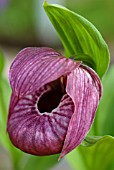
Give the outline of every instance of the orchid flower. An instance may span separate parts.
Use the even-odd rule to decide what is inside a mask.
[[[70,59],[63,56],[59,53],[50,48],[44,47],[40,48],[30,47],[24,49],[18,53],[12,64],[10,68],[9,77],[12,92],[9,109],[9,113],[7,125],[7,130],[10,138],[14,146],[27,153],[41,156],[46,155],[50,155],[60,153],[59,159],[63,157],[68,153],[78,146],[84,139],[88,132],[91,126],[95,116],[96,110],[98,106],[102,91],[102,86],[99,78],[97,74],[92,69],[87,66],[82,64],[82,62]]]

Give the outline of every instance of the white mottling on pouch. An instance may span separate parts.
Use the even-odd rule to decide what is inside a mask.
[[[23,99],[24,100],[20,100],[19,103],[20,104],[28,104],[27,100]]]
[[[38,112],[38,114],[42,116],[45,115],[49,116],[53,116],[53,113],[50,113],[46,112],[42,113]]]
[[[41,139],[39,140],[43,140],[43,136],[44,136],[43,132],[38,131],[37,133],[36,131],[36,136],[34,137]]]
[[[32,100],[32,95],[27,95],[26,98],[28,98],[28,99]]]

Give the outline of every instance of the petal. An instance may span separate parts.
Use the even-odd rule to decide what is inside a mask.
[[[64,74],[64,75],[69,72],[70,72],[76,67],[80,65],[80,62],[74,62],[74,61],[61,56],[61,54],[57,53],[57,52],[50,48],[35,48],[31,47],[27,48],[18,53],[12,64],[10,70],[9,74],[9,78],[13,93],[14,91],[16,95],[21,97],[22,96],[26,94],[34,93],[36,91],[41,87],[50,82],[56,79]]]
[[[7,127],[8,132],[11,140],[14,145],[23,151],[29,153],[36,155],[48,155],[57,153],[61,152],[64,140],[67,130],[70,119],[74,111],[74,105],[71,98],[66,94],[61,100],[59,106],[50,113],[40,114],[37,107],[38,97],[38,93],[45,89],[44,86],[53,81],[64,75],[68,74],[74,69],[80,65],[80,62],[75,62],[71,60],[61,56],[60,54],[49,48],[26,48],[19,53],[14,60],[11,66],[10,71],[9,77],[12,90],[12,94],[10,102],[9,113]]]
[[[26,96],[20,99],[16,104],[8,120],[7,128],[9,136],[13,144],[18,148],[27,153],[37,155],[49,155],[53,154],[60,153],[62,149],[68,126],[70,119],[74,111],[74,106],[71,98],[66,94],[65,94],[61,100],[60,104],[57,108],[53,110],[51,114],[47,113],[43,114],[39,114],[33,99],[28,96]]]
[[[68,76],[67,81],[67,85],[66,90],[69,95],[72,99],[74,103],[75,107],[75,109],[70,121],[67,132],[62,151],[60,155],[60,159],[65,156],[65,155],[71,151],[81,143],[87,134],[92,124],[95,114],[101,95],[101,93],[102,89],[100,80],[96,74],[93,70],[85,66],[79,66],[81,67],[77,68],[71,72]]]

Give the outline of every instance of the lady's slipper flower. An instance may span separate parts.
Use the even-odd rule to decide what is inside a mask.
[[[101,95],[102,88],[100,80],[96,73],[91,69],[80,62],[76,62],[63,56],[59,53],[50,48],[27,48],[18,53],[11,66],[9,76],[12,92],[10,103],[8,120],[7,127],[10,139],[15,146],[24,152],[36,155],[49,155],[59,153],[61,158],[71,151],[81,143],[89,130],[93,121],[95,114]]]

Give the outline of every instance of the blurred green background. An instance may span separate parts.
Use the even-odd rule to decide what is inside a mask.
[[[45,46],[52,47],[58,50],[62,51],[63,47],[59,39],[57,34],[54,29],[45,13],[45,12],[42,6],[44,0],[0,0],[0,48],[3,53],[5,57],[5,66],[3,74],[3,79],[8,80],[8,73],[9,67],[13,59],[18,52],[23,48],[29,46]],[[49,0],[50,3],[55,3],[63,5],[79,14],[80,14],[86,18],[96,26],[101,33],[108,44],[111,56],[111,66],[114,62],[114,18],[113,20],[114,14],[114,0]],[[12,170],[11,158],[8,151],[4,148],[0,142],[0,170]],[[67,170],[72,170],[71,166],[70,166],[66,160],[62,160],[61,162],[49,170],[60,170],[58,169]],[[3,94],[5,98],[8,98],[5,103],[8,103],[9,99],[9,95],[7,91],[8,87],[4,86]],[[105,81],[106,88],[109,87]],[[103,125],[104,130],[107,127]],[[34,164],[38,161],[33,161]],[[112,77],[108,79],[111,81]],[[113,99],[111,103],[113,106]],[[0,80],[0,86],[2,81]],[[111,109],[110,106],[107,107]],[[106,96],[107,99],[107,93]],[[38,169],[33,169],[36,170]]]
[[[60,43],[55,32],[50,25],[51,25],[42,7],[43,1],[43,0],[10,0],[0,0],[0,43],[2,44],[16,46],[21,46],[21,47],[29,45],[40,45],[38,46],[45,45],[49,45],[57,47]],[[114,21],[113,17],[114,5],[114,0],[69,0],[71,1],[65,0],[49,0],[48,2],[61,4],[76,12],[80,14],[86,18],[94,24],[98,29],[106,40],[110,41],[114,41]]]

